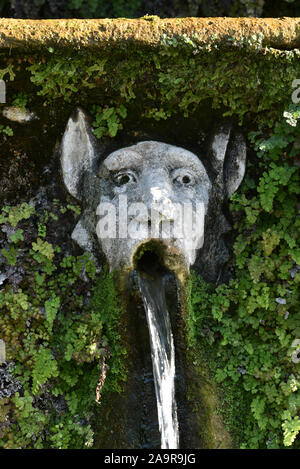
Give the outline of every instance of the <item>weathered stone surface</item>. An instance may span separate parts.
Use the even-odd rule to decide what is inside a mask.
[[[52,47],[93,48],[103,45],[108,46],[119,45],[124,42],[129,43],[133,41],[147,45],[156,46],[160,44],[162,35],[181,36],[185,34],[189,36],[197,33],[199,42],[209,43],[214,40],[225,43],[233,39],[237,41],[246,40],[259,33],[263,35],[263,45],[281,49],[300,48],[300,18],[265,19],[249,18],[184,18],[160,19],[156,17],[147,17],[139,19],[111,19],[79,20],[75,19],[65,20],[38,20],[0,19],[0,49],[6,48],[13,49],[38,49]]]
[[[9,120],[23,124],[24,124],[33,120],[33,119],[37,119],[37,117],[35,113],[31,112],[27,109],[25,109],[15,106],[8,106],[3,109],[2,113],[5,118]]]
[[[1,338],[0,340],[0,365],[6,361],[6,348],[5,343]]]
[[[18,379],[13,377],[13,375],[12,371],[14,366],[14,362],[9,362],[11,363],[2,363],[0,367],[0,399],[6,398],[12,396],[17,392],[21,390],[22,387]]]
[[[77,199],[81,199],[81,192],[79,187],[82,176],[85,171],[92,172],[95,170],[94,163],[97,157],[93,143],[93,137],[85,115],[82,110],[79,109],[75,116],[69,119],[62,141],[62,155],[61,162],[64,180],[66,186],[71,195]]]
[[[104,251],[113,268],[124,265],[128,268],[133,266],[133,256],[137,248],[153,238],[160,238],[164,244],[176,254],[183,255],[187,268],[195,261],[197,249],[202,248],[204,235],[204,216],[207,209],[211,184],[205,169],[203,165],[196,155],[181,148],[159,142],[149,141],[116,151],[107,157],[102,166],[102,192],[100,202],[112,204],[116,211],[118,231],[116,239],[103,237],[101,230],[105,220],[101,221],[97,233]],[[188,232],[183,233],[184,204],[190,204],[195,218],[194,223],[190,224]],[[121,211],[119,207],[121,200],[126,202],[126,228],[121,225]],[[127,231],[126,237],[120,236],[120,229]]]

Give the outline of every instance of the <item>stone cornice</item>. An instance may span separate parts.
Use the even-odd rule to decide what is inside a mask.
[[[264,47],[286,50],[300,48],[300,18],[282,18],[278,19],[268,18],[264,19],[250,18],[183,18],[161,19],[157,17],[147,17],[139,19],[95,19],[88,20],[73,19],[65,20],[46,20],[0,19],[0,49],[39,50],[51,47],[57,48],[92,49],[99,47],[116,47],[134,42],[148,46],[161,46],[163,35],[174,37],[186,35],[191,38],[197,33],[197,41],[208,44],[212,42],[225,43],[232,41],[243,42],[250,40],[254,36],[260,35]]]

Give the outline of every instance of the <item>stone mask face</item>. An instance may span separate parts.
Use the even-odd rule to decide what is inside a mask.
[[[107,213],[97,225],[97,234],[103,250],[112,267],[130,267],[133,263],[133,256],[140,245],[152,240],[159,240],[169,250],[174,254],[181,256],[187,268],[194,262],[197,249],[201,248],[203,244],[205,214],[208,207],[211,184],[205,168],[197,156],[187,150],[160,142],[146,141],[133,146],[116,151],[107,157],[100,168],[100,204],[97,210],[99,216]]]
[[[132,146],[115,151],[106,157],[99,167],[99,144],[94,137],[85,114],[80,108],[75,115],[69,119],[61,146],[61,164],[64,183],[71,195],[83,203],[84,211],[72,234],[72,238],[85,250],[93,253],[97,247],[93,241],[96,234],[101,247],[112,269],[129,269],[133,267],[134,257],[139,248],[143,245],[154,240],[164,249],[166,266],[172,268],[171,257],[177,257],[186,270],[195,262],[197,251],[202,247],[204,239],[205,217],[209,208],[209,203],[212,192],[216,187],[221,198],[220,204],[238,188],[244,176],[246,152],[244,140],[240,134],[232,134],[231,127],[223,126],[214,136],[210,149],[213,172],[215,176],[214,182],[210,179],[204,166],[196,155],[182,148],[156,141],[144,141]]]

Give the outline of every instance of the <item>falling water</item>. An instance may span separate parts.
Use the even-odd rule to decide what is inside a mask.
[[[177,449],[179,444],[177,412],[175,397],[175,355],[173,337],[171,329],[171,325],[165,297],[165,282],[166,274],[158,273],[156,271],[154,276],[145,275],[143,274],[139,275],[139,287],[141,292],[146,313],[150,337],[152,362],[158,413],[158,419],[161,436],[161,449]]]

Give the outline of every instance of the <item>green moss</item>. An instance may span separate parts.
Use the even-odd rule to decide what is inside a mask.
[[[121,343],[120,321],[121,307],[112,274],[104,271],[96,277],[94,264],[87,255],[76,256],[62,255],[60,247],[52,245],[47,234],[53,227],[53,223],[61,221],[61,212],[74,212],[74,206],[61,207],[55,200],[49,212],[34,211],[34,207],[24,204],[17,207],[5,207],[0,218],[0,223],[7,226],[20,227],[9,237],[14,247],[14,254],[11,265],[21,266],[25,273],[16,291],[12,281],[8,281],[1,292],[0,302],[1,314],[0,318],[1,338],[6,342],[7,360],[10,364],[11,375],[20,382],[21,388],[10,400],[1,400],[2,415],[0,419],[1,437],[1,448],[77,448],[93,446],[93,434],[101,423],[97,419],[99,412],[96,402],[96,389],[104,364],[106,376],[101,394],[113,391],[120,392],[126,376],[124,357],[126,352]],[[91,297],[90,301],[82,295],[83,290]],[[42,240],[39,235],[47,238]]]
[[[127,372],[125,362],[125,358],[127,354],[122,337],[122,331],[124,327],[122,324],[123,319],[121,305],[120,293],[116,288],[116,284],[117,280],[114,274],[109,274],[106,269],[99,279],[93,293],[93,298],[91,302],[91,308],[95,311],[100,311],[101,321],[105,326],[105,332],[109,346],[109,371],[105,387],[105,392],[121,392],[123,389],[123,384],[126,380]]]
[[[102,129],[104,120],[108,122],[108,135],[114,136],[121,125],[126,126],[126,113],[138,106],[142,117],[159,120],[168,118],[179,113],[187,117],[193,113],[209,99],[211,106],[225,116],[235,116],[241,123],[245,121],[266,122],[272,123],[290,100],[292,80],[300,73],[299,49],[287,51],[264,47],[262,35],[239,40],[230,37],[225,41],[212,36],[209,43],[200,43],[196,34],[190,37],[186,35],[174,37],[161,36],[161,46],[156,48],[142,47],[137,48],[132,42],[126,44],[126,55],[121,46],[108,54],[103,50],[86,53],[71,51],[55,51],[44,56],[27,56],[31,63],[27,68],[26,75],[34,85],[38,87],[38,95],[43,97],[49,105],[62,98],[68,102],[82,103],[91,93],[94,97],[94,107],[90,106],[90,110],[95,116],[95,129]],[[114,110],[114,115],[119,117],[111,121],[111,117],[106,115],[109,110]],[[99,137],[105,134],[105,129],[95,134]],[[15,79],[25,71],[21,67]],[[99,123],[99,109],[103,115]]]
[[[287,446],[299,448],[299,398],[300,394],[299,365],[293,358],[295,340],[299,339],[299,273],[296,267],[299,262],[299,220],[297,216],[297,203],[299,192],[299,175],[296,169],[297,150],[293,142],[299,142],[300,135],[298,126],[292,126],[281,118],[273,131],[251,134],[250,138],[254,143],[258,154],[256,164],[249,164],[247,175],[240,192],[232,197],[231,208],[235,223],[236,237],[234,248],[236,277],[227,284],[216,286],[206,284],[199,276],[193,275],[188,319],[189,343],[194,347],[206,352],[211,372],[223,391],[225,418],[233,435],[237,434],[237,442],[241,448],[279,448]],[[299,111],[290,112],[299,119]],[[257,182],[257,169],[260,174]]]
[[[13,131],[11,127],[10,126],[6,126],[0,125],[0,135],[2,134],[8,136],[13,136]]]
[[[187,391],[187,400],[191,403],[193,415],[196,421],[196,426],[198,433],[198,441],[201,442],[201,448],[212,449],[226,449],[235,447],[235,440],[234,442],[235,433],[228,423],[227,419],[229,414],[227,405],[218,385],[215,381],[214,376],[207,364],[212,360],[213,364],[213,357],[209,357],[206,349],[198,345],[193,347],[190,344],[187,354],[188,371],[186,370],[187,377],[189,385]]]
[[[13,106],[18,107],[22,109],[25,109],[29,99],[28,95],[26,93],[18,92],[14,97],[12,103]]]
[[[15,77],[15,73],[13,69],[14,68],[12,64],[9,64],[4,68],[0,70],[0,78],[1,80],[7,77],[8,74],[8,76],[10,81],[13,81]]]

